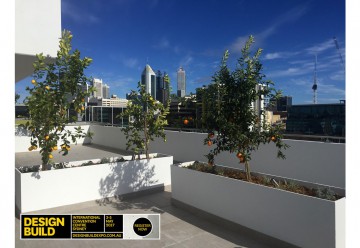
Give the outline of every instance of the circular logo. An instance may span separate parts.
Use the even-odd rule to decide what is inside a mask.
[[[135,233],[140,236],[144,236],[148,235],[151,231],[152,229],[152,225],[149,219],[143,217],[138,219],[134,222],[133,227]]]

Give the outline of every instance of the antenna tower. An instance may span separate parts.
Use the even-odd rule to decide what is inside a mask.
[[[314,83],[312,87],[313,93],[313,103],[316,104],[317,104],[317,54],[315,54],[315,58],[314,73]]]
[[[339,54],[339,57],[344,70],[345,73],[345,67],[344,63],[340,50],[336,37],[333,37],[336,48]]]

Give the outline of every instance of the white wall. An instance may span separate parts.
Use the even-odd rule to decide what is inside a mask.
[[[253,153],[252,159],[250,162],[250,169],[255,172],[260,172],[284,177],[342,188],[345,188],[345,144],[326,143],[320,142],[293,140],[285,140],[291,147],[285,150],[286,160],[276,159],[276,146],[272,143],[265,146],[261,146],[259,150]],[[166,154],[173,155],[175,161],[191,161],[195,160],[206,161],[205,155],[211,148],[202,144],[207,134],[172,131],[166,131],[166,135],[167,143],[157,138],[150,146],[150,152],[158,152]],[[120,128],[91,125],[90,129],[94,134],[92,143],[122,149],[126,149],[126,139]],[[243,168],[242,164],[240,165],[235,154],[224,153],[218,156],[215,160],[217,164],[222,164],[230,167]]]
[[[239,180],[230,179],[219,176],[178,167],[173,165],[171,169],[172,179],[172,198],[207,212],[249,228],[296,245],[300,247],[321,247],[326,248],[345,247],[345,230],[343,224],[345,220],[345,197],[335,202],[302,195],[282,190],[272,188]]]
[[[61,0],[15,0],[15,52],[19,54],[34,55],[43,52],[45,56],[49,55],[52,57],[56,57],[58,46],[58,42],[61,35]]]
[[[16,136],[15,134],[15,152],[28,152],[28,148],[30,147],[30,140],[31,140],[30,136],[17,134]],[[77,144],[86,144],[91,142],[92,141],[88,138],[81,138],[77,140]],[[82,128],[84,133],[88,132],[89,128],[89,125],[81,125]],[[73,132],[75,128],[79,127],[77,126],[68,126],[65,129],[65,130],[69,130]],[[33,152],[37,152],[41,149],[39,147],[37,150],[33,150]],[[58,142],[58,146],[60,146],[62,142],[59,140]],[[69,140],[71,144],[74,144],[70,138]]]
[[[45,56],[56,57],[58,48],[58,42],[61,35],[61,0],[15,0],[15,54],[15,78],[16,82],[32,74],[33,70],[32,64],[35,60],[35,54],[43,53]]]
[[[147,160],[140,160],[103,164],[62,169],[51,170],[38,172],[22,173],[15,169],[16,178],[15,187],[16,197],[15,201],[17,209],[22,213],[72,204],[109,197],[135,192],[160,186],[170,185],[171,181],[170,166],[173,162],[173,156],[168,156]]]

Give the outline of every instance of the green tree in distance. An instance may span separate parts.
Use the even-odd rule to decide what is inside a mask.
[[[15,104],[16,104],[20,97],[20,95],[16,93],[15,94]]]
[[[70,138],[74,143],[79,138],[83,138],[89,134],[84,133],[80,126],[76,128],[74,132],[64,129],[68,123],[76,121],[76,117],[72,118],[68,116],[68,110],[73,107],[80,115],[84,110],[85,97],[89,96],[93,89],[89,91],[84,91],[84,86],[91,80],[85,76],[84,71],[91,63],[92,59],[86,57],[81,59],[79,50],[72,51],[71,42],[73,36],[70,31],[64,30],[59,43],[59,48],[55,62],[46,63],[44,54],[37,54],[37,59],[34,63],[34,72],[32,81],[33,87],[26,87],[29,94],[24,103],[28,106],[30,117],[30,121],[23,126],[31,131],[31,139],[29,151],[36,150],[39,146],[42,159],[42,170],[47,170],[47,166],[53,157],[52,152],[58,150],[57,143],[61,140],[61,152],[66,156],[70,148]]]
[[[230,52],[226,51],[222,59],[220,70],[216,72],[213,78],[214,82],[205,92],[205,107],[207,111],[204,115],[206,126],[210,132],[204,141],[204,145],[215,146],[206,156],[208,158],[209,164],[214,165],[214,157],[223,151],[228,151],[231,153],[236,153],[240,163],[244,163],[246,172],[247,180],[251,182],[251,177],[249,165],[252,152],[258,149],[260,144],[266,144],[273,141],[278,149],[277,156],[284,159],[283,149],[289,148],[287,144],[283,143],[280,127],[272,126],[265,121],[265,111],[256,112],[253,106],[254,102],[269,97],[279,98],[279,92],[273,88],[274,83],[270,81],[264,81],[265,76],[262,72],[262,64],[259,58],[261,54],[262,50],[258,49],[252,57],[249,49],[255,40],[251,35],[242,50],[242,56],[238,61],[236,69],[232,71],[228,68],[227,62]]]
[[[130,122],[128,126],[123,129],[127,140],[127,150],[131,149],[134,153],[140,155],[141,151],[145,151],[146,157],[149,160],[149,147],[150,141],[154,141],[154,137],[160,137],[166,142],[166,136],[163,128],[167,125],[166,117],[169,112],[169,103],[165,104],[167,108],[161,103],[153,99],[149,93],[146,93],[145,86],[139,83],[138,84],[138,91],[133,90],[130,94],[132,100],[128,102],[126,110],[120,116],[125,118],[129,118]]]

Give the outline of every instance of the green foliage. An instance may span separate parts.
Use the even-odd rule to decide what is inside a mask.
[[[327,188],[321,188],[323,189],[317,188],[315,192],[315,193],[317,197],[324,199],[331,200],[333,201],[337,199],[336,195],[330,188],[326,187]]]
[[[110,158],[104,158],[106,157],[102,158],[100,161],[100,164],[110,163]]]
[[[15,93],[15,103],[17,103],[18,99],[19,101],[20,95],[19,94]]]
[[[153,99],[149,93],[146,93],[145,86],[138,82],[138,91],[131,91],[131,101],[129,101],[126,110],[119,116],[122,117],[129,118],[129,126],[123,129],[127,140],[127,150],[131,149],[135,154],[139,154],[144,151],[148,160],[149,158],[149,143],[154,140],[154,137],[160,137],[166,142],[166,136],[163,128],[167,125],[166,115],[167,116],[169,112],[169,103],[166,104],[167,108],[161,103]]]
[[[30,116],[30,121],[23,125],[31,131],[31,145],[28,150],[40,148],[40,153],[42,157],[42,169],[46,170],[46,165],[51,162],[52,152],[57,149],[57,144],[60,139],[62,142],[62,152],[66,155],[70,149],[70,140],[75,143],[78,138],[82,138],[88,135],[79,127],[75,129],[75,132],[65,131],[65,127],[68,123],[77,121],[68,117],[68,110],[73,107],[80,115],[84,110],[84,102],[86,97],[90,95],[93,89],[87,92],[82,89],[90,79],[85,76],[84,71],[90,64],[92,59],[86,57],[81,59],[79,50],[72,52],[71,41],[73,36],[69,31],[63,30],[59,44],[59,48],[55,62],[48,62],[42,53],[36,55],[37,59],[33,64],[34,68],[33,81],[32,79],[33,88],[26,88],[30,95],[26,98],[25,103],[28,107]]]
[[[262,64],[259,59],[262,50],[258,49],[252,56],[250,52],[250,48],[255,39],[251,35],[243,48],[241,57],[238,61],[237,66],[232,72],[228,67],[227,62],[230,53],[226,51],[222,59],[220,70],[216,72],[213,78],[214,83],[208,86],[207,90],[203,92],[204,106],[205,111],[204,116],[204,125],[209,131],[209,135],[204,142],[205,146],[209,141],[215,146],[206,156],[210,163],[214,163],[214,157],[223,151],[229,151],[237,154],[241,163],[245,163],[245,168],[248,180],[251,180],[249,166],[249,162],[251,159],[251,153],[259,148],[259,145],[274,142],[278,150],[277,156],[280,158],[286,158],[282,150],[288,147],[282,140],[282,135],[280,127],[274,127],[265,122],[265,111],[256,112],[252,104],[258,100],[264,99],[265,97],[272,98],[280,94],[273,88],[274,82],[264,80],[265,76],[262,72]],[[211,136],[210,133],[216,134]]]
[[[86,162],[80,165],[83,166],[94,165],[95,163],[93,161],[90,161]]]

